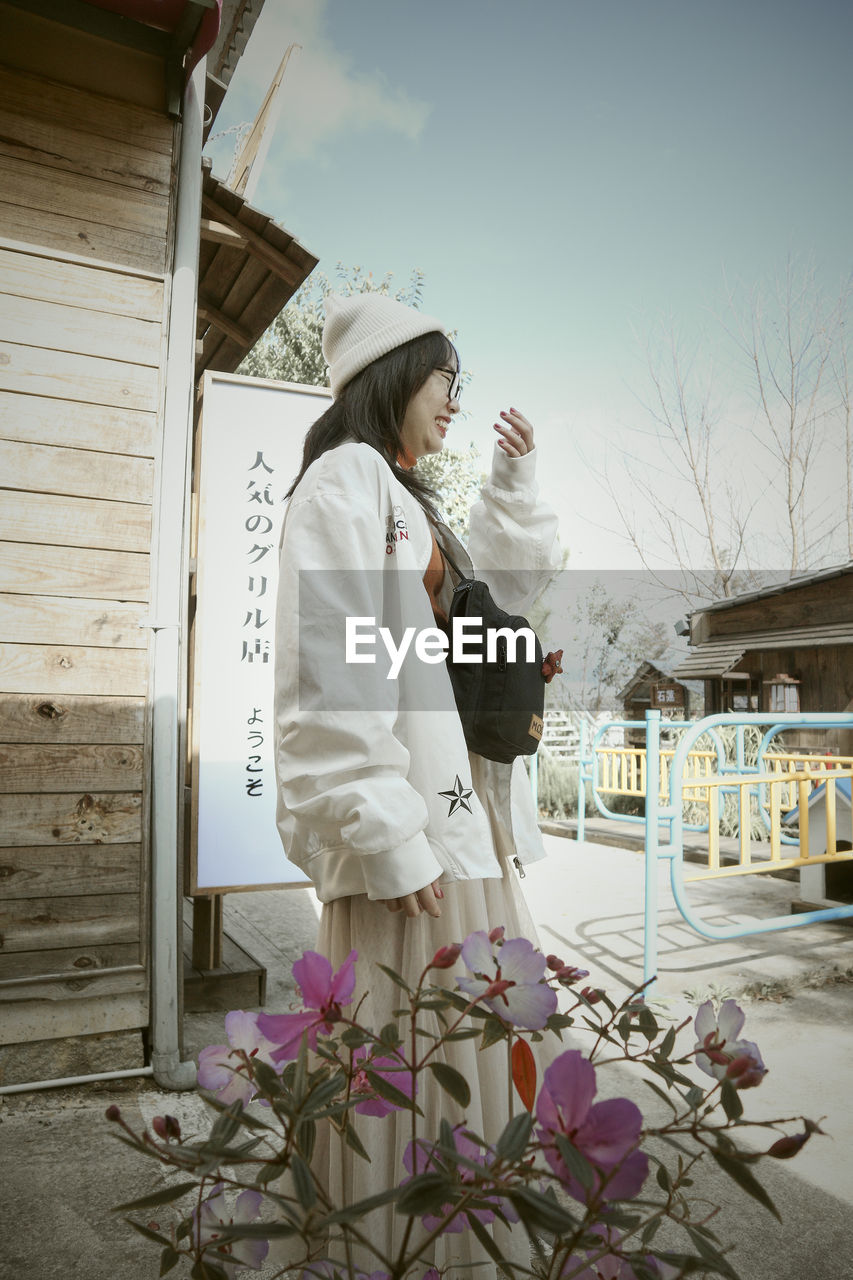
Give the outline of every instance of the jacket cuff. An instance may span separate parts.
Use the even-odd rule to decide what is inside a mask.
[[[370,900],[397,898],[417,891],[441,878],[442,868],[432,852],[426,834],[422,831],[402,845],[388,851],[362,855],[361,859],[367,895]]]
[[[495,443],[491,469],[490,484],[496,488],[509,493],[516,493],[532,487],[535,483],[536,457],[536,448],[521,457],[511,458]]]

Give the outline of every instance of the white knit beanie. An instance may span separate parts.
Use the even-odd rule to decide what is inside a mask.
[[[360,371],[375,360],[412,339],[431,332],[446,333],[445,327],[437,320],[380,293],[366,292],[345,296],[329,293],[325,299],[326,318],[322,340],[322,350],[329,367],[329,378],[333,397],[337,397],[345,385]]]

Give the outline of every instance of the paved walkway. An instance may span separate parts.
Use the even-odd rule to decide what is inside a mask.
[[[811,926],[729,943],[711,943],[697,937],[679,918],[662,874],[660,889],[660,979],[655,1002],[666,1017],[690,1016],[707,995],[739,997],[747,1014],[745,1036],[758,1042],[770,1072],[760,1088],[745,1096],[748,1116],[822,1116],[829,1138],[816,1137],[792,1163],[763,1162],[758,1172],[783,1214],[783,1224],[734,1190],[721,1174],[707,1181],[708,1199],[722,1205],[716,1229],[736,1247],[732,1260],[744,1280],[853,1280],[850,1222],[853,1199],[853,1109],[850,1099],[853,1041],[853,930],[840,925]],[[114,1100],[140,1125],[167,1109],[190,1128],[201,1123],[203,1106],[194,1094],[166,1094],[145,1080],[0,1098],[0,1142],[3,1182],[0,1275],[5,1280],[143,1280],[157,1275],[157,1249],[136,1238],[107,1210],[110,1204],[149,1189],[157,1167],[145,1167],[107,1133],[103,1109]],[[549,859],[530,868],[523,884],[545,949],[591,970],[590,982],[622,995],[642,982],[642,856],[635,851],[547,836]],[[226,899],[226,929],[269,970],[268,1010],[284,1009],[292,997],[290,965],[315,940],[316,908],[309,891],[234,894]],[[696,886],[693,899],[712,921],[781,913],[798,893],[798,885],[764,876]],[[223,1040],[221,1014],[203,1014],[186,1019],[187,1052]],[[612,1091],[631,1094],[647,1108],[648,1092],[624,1070],[613,1075]]]

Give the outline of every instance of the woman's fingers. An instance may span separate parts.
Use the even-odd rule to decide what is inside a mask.
[[[391,899],[383,900],[386,907],[390,912],[403,911],[407,917],[412,918],[419,916],[422,910],[434,918],[438,918],[442,915],[439,900],[444,897],[443,892],[438,881],[433,883],[414,893]]]
[[[504,422],[494,424],[495,429],[499,434],[498,444],[508,456],[517,457],[523,456],[534,448],[533,437],[534,433],[532,424],[516,409],[512,408],[508,411],[501,411],[500,416]]]

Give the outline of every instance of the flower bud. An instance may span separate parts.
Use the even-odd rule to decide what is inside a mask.
[[[555,975],[558,982],[562,985],[567,987],[584,978],[589,976],[589,971],[583,970],[571,965],[565,965],[558,970]]]
[[[789,1159],[796,1155],[808,1139],[809,1133],[803,1133],[782,1137],[773,1143],[765,1154],[780,1159]]]
[[[505,994],[505,992],[515,985],[512,981],[502,979],[498,979],[491,983],[484,993],[482,998],[487,999],[494,999]]]
[[[586,1001],[590,1004],[593,1005],[601,1001],[603,994],[599,989],[588,987],[582,989],[581,994]]]
[[[501,926],[492,929],[488,934],[489,942],[493,944],[504,939],[505,927]]]
[[[113,1122],[119,1122],[121,1119],[121,1112],[118,1106],[113,1104],[106,1109],[105,1114],[106,1119]]]
[[[546,962],[547,968],[555,972],[563,968],[564,966],[564,961],[559,957],[553,954],[549,954],[546,958]]]
[[[451,967],[455,964],[461,953],[462,945],[457,943],[440,947],[436,952],[429,967],[441,969],[447,969]]]
[[[177,1119],[169,1114],[164,1116],[155,1116],[152,1121],[152,1127],[157,1135],[162,1139],[167,1141],[171,1139],[180,1139],[181,1133],[180,1125]]]

